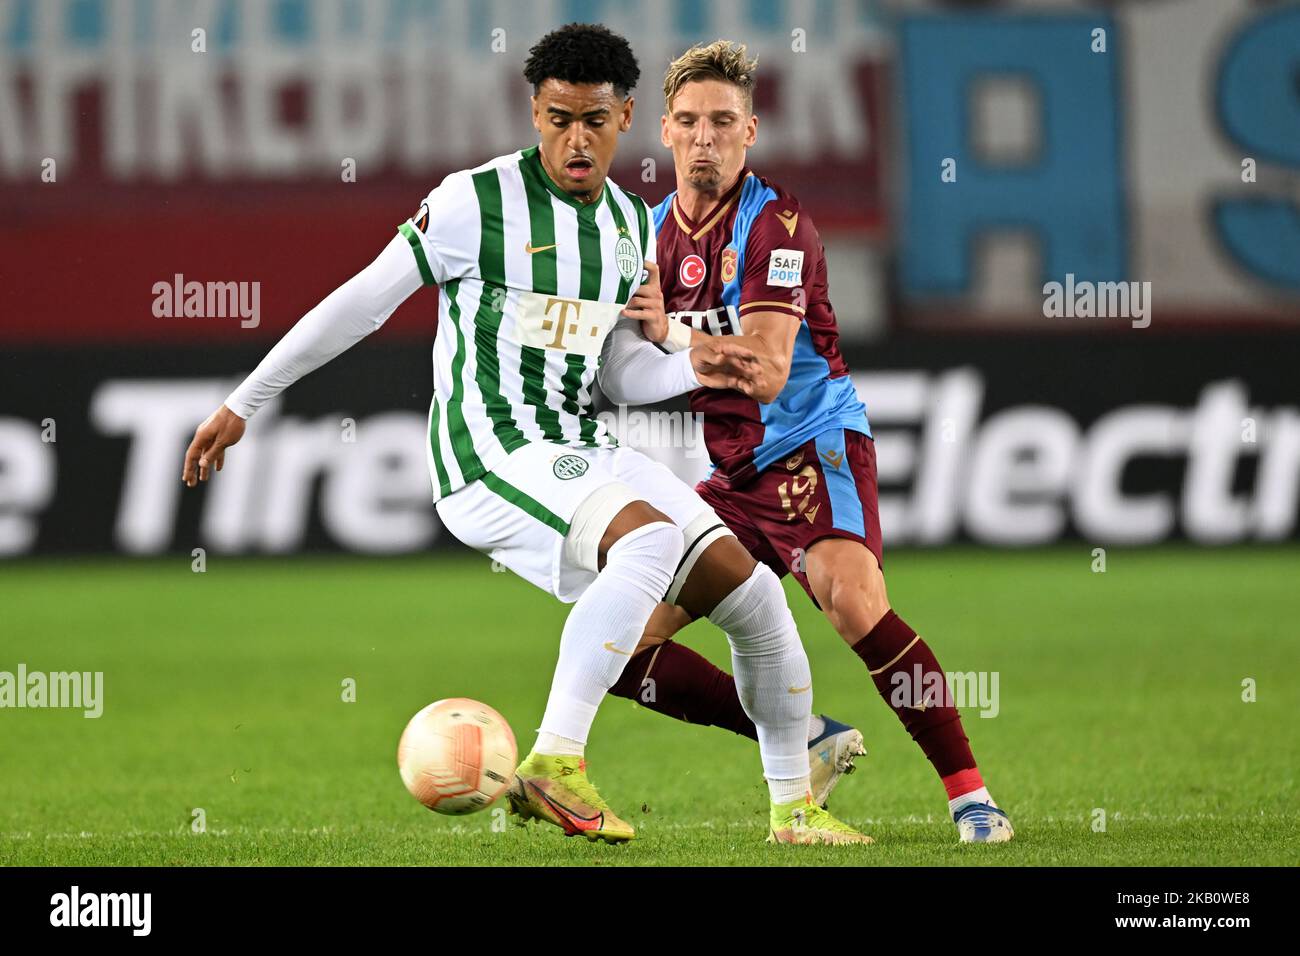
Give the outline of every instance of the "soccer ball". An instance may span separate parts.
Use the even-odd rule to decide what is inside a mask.
[[[486,704],[466,698],[452,698],[431,703],[412,717],[400,738],[397,755],[400,774],[408,791],[427,808],[443,814],[460,815],[471,813],[487,807],[503,793],[511,781],[517,762],[517,746],[512,730],[501,715]]]

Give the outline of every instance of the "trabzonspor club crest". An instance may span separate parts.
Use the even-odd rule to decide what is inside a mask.
[[[721,278],[724,283],[728,283],[732,281],[736,274],[738,256],[737,251],[734,247],[728,247],[723,250],[721,260]]]

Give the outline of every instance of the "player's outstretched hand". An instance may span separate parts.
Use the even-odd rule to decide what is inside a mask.
[[[765,375],[762,365],[753,350],[744,345],[729,341],[724,337],[716,337],[696,345],[691,348],[691,361],[701,385],[713,388],[728,388],[737,390],[750,397],[763,392],[765,385]]]
[[[643,264],[649,278],[632,295],[622,313],[626,317],[642,321],[642,332],[648,340],[658,343],[664,342],[668,335],[669,321],[660,284],[658,267],[655,263],[647,261]]]
[[[198,481],[207,481],[214,470],[220,471],[223,467],[226,448],[237,443],[243,437],[246,422],[223,404],[197,428],[195,435],[187,450],[183,467],[182,480],[188,487],[195,487]]]

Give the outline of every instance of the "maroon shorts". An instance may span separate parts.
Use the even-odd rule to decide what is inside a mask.
[[[740,489],[733,489],[716,473],[695,488],[755,558],[771,567],[780,577],[789,571],[815,602],[805,571],[807,552],[815,542],[825,538],[846,538],[864,543],[883,569],[882,547],[877,498],[877,479],[874,440],[859,432],[839,428],[820,435],[768,467]]]

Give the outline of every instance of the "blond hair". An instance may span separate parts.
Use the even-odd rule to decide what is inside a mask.
[[[708,44],[697,44],[689,49],[670,64],[664,78],[664,90],[666,109],[670,111],[675,97],[686,84],[696,81],[713,79],[733,84],[741,89],[747,109],[752,112],[753,94],[756,83],[757,58],[749,59],[745,44],[720,39]]]

